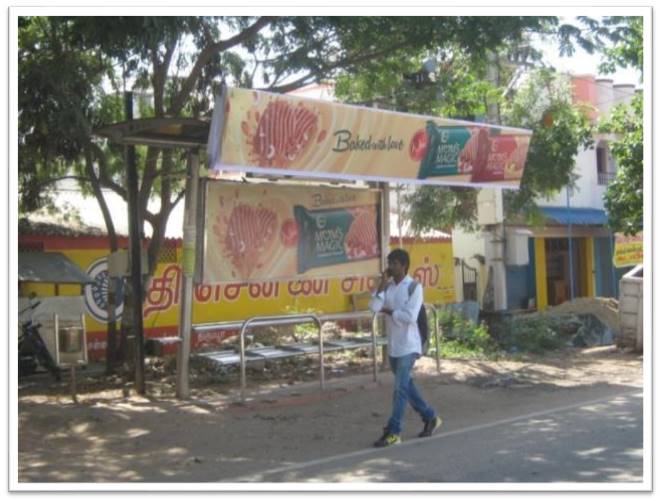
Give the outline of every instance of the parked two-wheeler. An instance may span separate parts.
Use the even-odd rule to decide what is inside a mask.
[[[41,324],[33,322],[31,318],[26,321],[21,322],[18,346],[18,373],[19,377],[27,376],[36,372],[38,367],[40,366],[47,370],[54,378],[57,382],[61,380],[61,372],[52,357],[38,330],[41,326]],[[36,301],[20,312],[19,315],[29,311],[33,311],[40,303],[40,301]]]

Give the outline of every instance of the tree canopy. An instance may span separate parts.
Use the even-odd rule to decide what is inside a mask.
[[[610,116],[600,124],[600,132],[613,133],[619,138],[610,143],[611,151],[617,167],[616,178],[608,185],[605,195],[605,206],[609,219],[609,224],[613,231],[631,235],[643,230],[643,170],[644,166],[643,145],[643,93],[636,93],[629,105],[621,105],[615,108]],[[621,35],[619,44],[605,51],[605,58],[600,70],[612,73],[618,67],[630,67],[638,70],[640,74],[640,81],[643,80],[643,19],[639,17],[615,18]]]
[[[211,110],[213,95],[222,78],[239,87],[259,87],[282,93],[316,81],[348,75],[363,79],[398,60],[413,64],[420,53],[442,46],[478,61],[489,48],[520,40],[527,31],[546,31],[558,25],[556,18],[532,17],[255,17],[107,17],[24,17],[19,19],[19,200],[22,211],[33,211],[48,201],[47,193],[53,181],[66,175],[76,177],[87,192],[94,193],[104,211],[109,234],[113,235],[112,218],[103,198],[102,188],[110,189],[126,199],[120,149],[89,136],[97,125],[122,120],[120,90],[132,90],[152,97],[143,107],[144,116],[206,116]],[[141,170],[140,201],[140,228],[146,220],[155,230],[149,253],[152,266],[170,214],[182,195],[180,156],[148,147],[139,150]],[[453,80],[455,89],[472,76],[465,66]],[[147,210],[147,201],[155,196],[161,200],[160,210],[154,214]],[[455,104],[461,111],[469,107],[470,97],[466,105]]]

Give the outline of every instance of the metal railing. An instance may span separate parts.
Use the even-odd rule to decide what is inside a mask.
[[[597,183],[602,186],[607,185],[611,182],[616,178],[616,173],[614,172],[598,172],[597,177]]]
[[[242,326],[239,334],[240,342],[240,359],[241,381],[241,401],[245,400],[246,378],[245,341],[245,334],[249,326],[269,325],[267,326],[280,325],[287,325],[313,322],[317,324],[319,335],[320,380],[321,390],[323,390],[325,381],[323,353],[323,341],[322,324],[318,316],[313,314],[302,314],[300,315],[293,315],[285,317],[271,316],[253,317],[245,321]]]
[[[245,320],[237,320],[235,321],[214,322],[210,323],[196,324],[192,326],[192,330],[199,333],[207,332],[211,332],[219,330],[240,330],[245,322]],[[366,310],[362,311],[316,315],[322,323],[334,321],[369,319],[374,314],[370,311]],[[290,318],[293,316],[274,316],[269,318],[285,319]],[[271,324],[262,324],[266,326]],[[262,326],[260,323],[256,325]],[[267,318],[265,317],[257,317],[260,318]]]
[[[377,319],[384,314],[367,311],[325,314],[321,315],[307,314],[280,316],[257,316],[246,320],[219,322],[193,325],[192,329],[197,332],[206,332],[218,330],[229,330],[240,329],[239,336],[239,349],[241,380],[241,401],[245,401],[246,379],[246,360],[245,337],[248,328],[278,325],[291,325],[307,323],[315,323],[319,331],[320,386],[322,391],[325,387],[324,344],[322,328],[325,323],[335,321],[359,320],[371,317],[371,335],[373,378],[374,382],[378,382],[378,370]],[[436,370],[440,373],[440,335],[438,311],[434,305],[426,303],[422,306],[432,313],[436,352],[435,350]]]

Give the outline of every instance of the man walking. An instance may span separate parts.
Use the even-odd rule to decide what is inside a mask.
[[[421,356],[422,346],[417,321],[420,310],[423,306],[423,294],[422,285],[414,281],[408,274],[410,263],[409,253],[402,249],[395,249],[387,256],[388,268],[383,272],[379,286],[373,296],[369,306],[371,311],[385,313],[385,326],[387,334],[390,367],[395,376],[392,412],[381,438],[374,443],[374,447],[383,447],[396,444],[401,442],[402,421],[407,402],[420,415],[424,423],[423,429],[418,437],[429,437],[441,426],[442,421],[433,408],[426,403],[413,382],[412,371],[416,359]]]

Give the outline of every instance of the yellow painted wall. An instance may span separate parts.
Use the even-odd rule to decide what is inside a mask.
[[[453,266],[453,255],[451,242],[440,242],[428,243],[419,241],[404,243],[403,248],[408,251],[411,257],[411,266],[409,273],[424,285],[425,302],[435,304],[447,304],[456,302],[456,296]]]
[[[351,277],[242,284],[201,285],[195,288],[193,307],[193,324],[232,320],[239,320],[259,315],[275,315],[312,310],[323,313],[352,311],[351,295],[371,290],[374,286],[378,277]],[[437,304],[455,302],[452,246],[450,240],[430,243],[424,242],[411,243],[404,246],[411,254],[411,274],[421,281],[425,287],[425,301]],[[179,320],[181,272],[179,267],[182,251],[179,247],[176,252],[178,263],[165,263],[159,264],[146,294],[144,309],[144,327],[148,329],[177,328]],[[108,255],[107,249],[76,249],[74,238],[70,248],[65,248],[56,248],[84,270],[90,272],[89,266]],[[42,296],[54,296],[53,285],[23,284],[19,294],[26,295],[33,291]],[[86,322],[88,332],[105,332],[106,322],[95,317],[87,311]],[[60,286],[60,295],[80,295],[80,286]]]
[[[534,242],[535,248],[535,264],[536,286],[536,293],[537,307],[540,311],[546,309],[548,305],[547,288],[546,256],[545,245],[545,238],[535,238]]]

